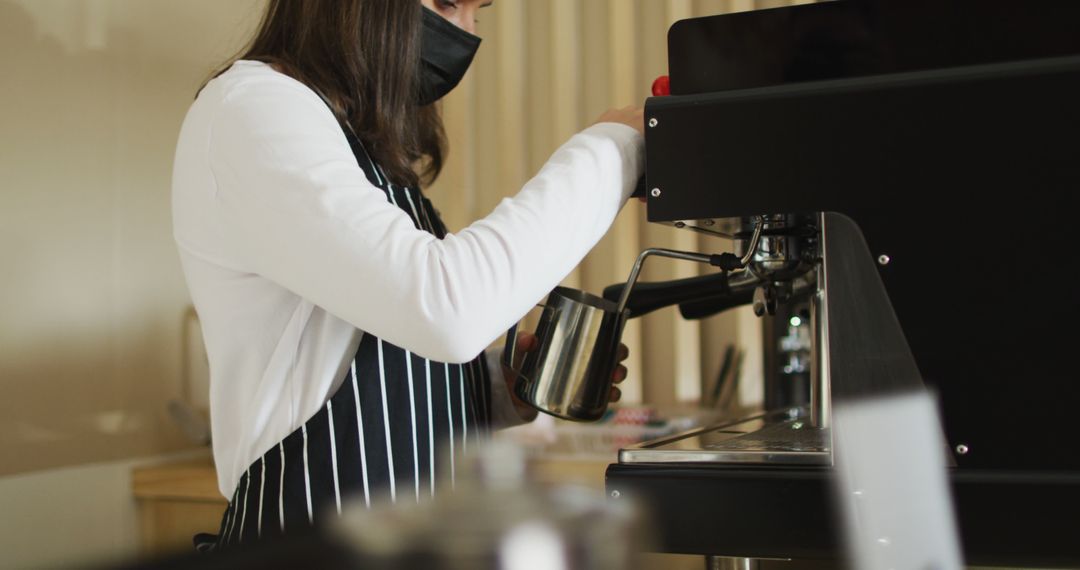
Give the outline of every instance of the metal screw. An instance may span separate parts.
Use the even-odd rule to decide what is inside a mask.
[[[653,188],[650,193],[651,197],[658,198],[661,194],[661,190],[658,188]]]
[[[613,490],[611,493],[611,497],[615,499],[618,499],[621,495],[620,491],[616,490]]]
[[[891,259],[888,255],[884,254],[883,254],[879,256],[877,260],[879,264],[880,265],[884,266],[889,264],[891,260]]]
[[[675,222],[674,226],[677,228],[681,229],[686,227],[686,223],[681,221],[677,221],[679,222]]]
[[[707,219],[702,223],[707,227],[711,227],[715,225],[715,221],[711,219]]]
[[[960,444],[956,446],[956,452],[960,455],[966,455],[969,451],[969,447],[964,444]]]
[[[658,120],[655,118],[651,118],[649,121],[649,127],[656,127],[658,124]]]

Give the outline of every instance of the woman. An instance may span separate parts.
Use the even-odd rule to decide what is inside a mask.
[[[481,0],[271,0],[257,35],[247,52],[203,88],[185,119],[176,154],[173,187],[174,231],[191,294],[201,318],[211,371],[211,419],[220,490],[231,499],[218,537],[204,538],[201,548],[247,541],[300,529],[340,509],[344,496],[418,501],[436,494],[437,481],[453,480],[453,454],[469,447],[484,430],[527,421],[534,413],[511,397],[494,353],[485,360],[483,350],[572,270],[610,226],[642,171],[642,110],[613,110],[560,148],[532,181],[488,215],[457,234],[450,234],[419,187],[435,179],[444,161],[444,137],[436,101],[460,81],[480,41],[471,33]],[[536,339],[518,338],[523,349]]]

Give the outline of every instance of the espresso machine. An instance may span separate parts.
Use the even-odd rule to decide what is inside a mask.
[[[1076,292],[1080,171],[1080,4],[1067,2],[984,0],[839,0],[830,2],[679,21],[669,31],[670,96],[650,98],[646,106],[648,220],[730,240],[750,261],[744,268],[668,283],[639,285],[627,306],[636,316],[681,296],[682,317],[696,319],[748,304],[766,321],[765,406],[760,411],[697,430],[625,448],[607,472],[607,489],[613,500],[634,499],[647,507],[663,552],[764,559],[836,559],[842,557],[834,488],[833,408],[838,403],[928,389],[938,400],[949,481],[964,557],[971,564],[1080,568],[1080,446],[1076,442],[1080,378],[1074,356],[1080,320],[1080,293]]]

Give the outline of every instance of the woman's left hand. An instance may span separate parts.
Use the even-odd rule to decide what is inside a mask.
[[[527,422],[532,422],[537,416],[537,410],[518,398],[514,390],[516,375],[513,371],[503,366],[504,379],[507,385],[510,395],[519,414]],[[524,360],[525,354],[539,348],[539,339],[534,335],[527,332],[518,332],[516,339],[515,360],[512,365],[518,369]],[[621,398],[621,390],[615,385],[624,381],[627,376],[628,370],[624,365],[618,364],[613,372],[612,379],[613,384],[609,398],[609,402],[618,402]],[[617,362],[621,363],[629,357],[629,348],[624,344],[620,344],[617,356]]]

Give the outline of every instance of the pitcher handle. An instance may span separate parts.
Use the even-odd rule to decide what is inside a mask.
[[[513,364],[516,351],[516,335],[519,323],[515,322],[508,331],[506,337],[504,349],[502,355],[502,363],[507,369],[514,370],[515,374],[517,371],[513,369]]]
[[[513,364],[516,354],[516,339],[519,322],[515,322],[508,330],[505,342],[501,361],[503,365],[517,376],[522,376],[521,371],[514,368]],[[541,303],[534,306],[544,309],[545,312],[550,311],[557,311],[559,310],[546,304]]]

